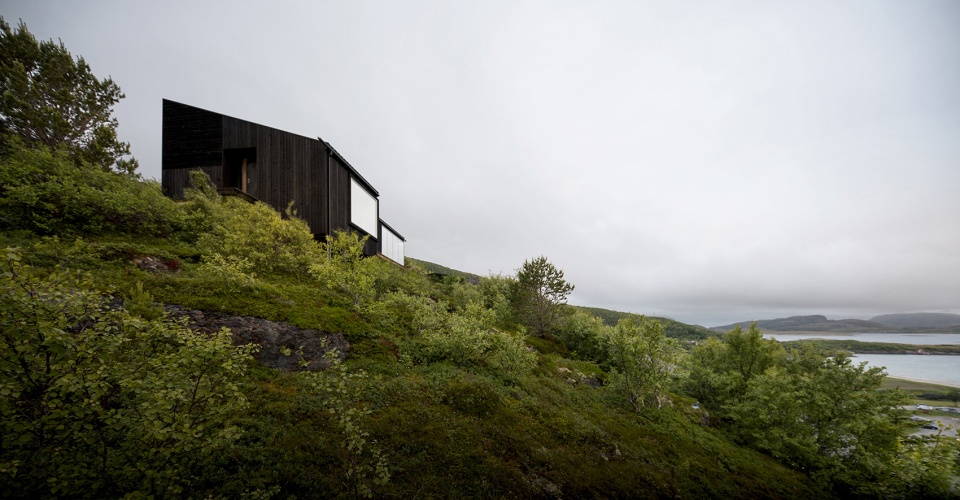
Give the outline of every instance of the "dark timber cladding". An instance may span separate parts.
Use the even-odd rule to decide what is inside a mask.
[[[235,188],[283,212],[291,201],[298,215],[306,221],[314,235],[323,236],[339,229],[349,229],[362,234],[368,233],[351,223],[351,177],[377,199],[380,194],[329,144],[318,138],[305,137],[165,99],[163,103],[162,184],[165,194],[176,199],[182,199],[189,182],[189,172],[198,169],[207,173],[218,188]],[[379,252],[379,234],[371,234],[364,251],[372,256]]]

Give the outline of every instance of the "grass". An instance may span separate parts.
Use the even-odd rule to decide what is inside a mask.
[[[916,404],[925,404],[933,406],[951,406],[956,407],[960,398],[960,389],[948,386],[916,381],[906,380],[887,377],[884,381],[883,388],[889,389],[898,388],[907,393]]]

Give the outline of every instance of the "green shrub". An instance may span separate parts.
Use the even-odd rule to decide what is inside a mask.
[[[659,410],[666,401],[665,390],[668,384],[678,373],[682,352],[676,339],[669,338],[664,335],[663,327],[659,321],[648,321],[642,315],[639,319],[632,317],[621,319],[615,327],[609,331],[607,338],[607,348],[613,368],[611,378],[613,387],[625,395],[638,412],[642,410],[648,400],[655,404]]]
[[[0,480],[7,491],[15,491],[24,496],[111,497],[133,492],[176,497],[194,480],[191,471],[205,460],[208,452],[233,442],[239,431],[229,420],[248,404],[239,385],[249,361],[249,347],[233,347],[227,329],[212,335],[198,335],[180,323],[146,318],[108,307],[86,279],[57,272],[45,277],[19,262],[19,253],[8,248],[0,266],[0,340],[5,347],[0,353]]]
[[[601,318],[592,314],[579,309],[573,309],[571,313],[564,318],[556,334],[557,338],[564,343],[575,356],[581,359],[604,363],[608,361],[608,356],[605,339],[609,334],[610,327],[605,326]]]
[[[232,291],[253,287],[257,284],[256,275],[253,271],[254,265],[251,261],[245,258],[233,255],[225,257],[218,253],[202,256],[202,263],[197,267],[195,272],[199,275],[221,282],[226,289]]]
[[[260,202],[251,204],[238,198],[228,197],[212,212],[212,226],[209,232],[200,236],[197,245],[205,255],[220,254],[227,258],[245,259],[252,263],[255,269],[262,272],[295,274],[304,273],[311,264],[320,258],[320,249],[306,223],[289,210],[286,219],[270,206]]]
[[[334,235],[328,236],[320,251],[324,255],[309,267],[309,274],[328,289],[342,293],[349,297],[357,311],[361,311],[375,299],[376,293],[376,275],[374,271],[375,260],[364,258],[363,247],[366,237],[359,239],[355,233],[344,231],[337,231]]]
[[[369,391],[373,381],[364,370],[351,371],[344,365],[336,349],[331,349],[324,354],[324,359],[330,366],[323,372],[306,372],[301,376],[309,389],[322,397],[324,406],[339,431],[339,438],[345,471],[346,489],[352,492],[354,497],[373,497],[374,487],[386,485],[390,478],[390,473],[387,462],[376,440],[371,439],[365,423],[372,411],[362,404],[365,393]]]
[[[34,150],[14,145],[9,155],[0,158],[0,229],[25,229],[40,234],[76,234],[131,233],[164,236],[169,236],[185,228],[186,222],[184,215],[174,202],[163,195],[160,185],[155,181],[145,181],[135,176],[109,171],[85,162],[76,162],[64,151],[51,152],[44,149]]]
[[[393,292],[401,292],[405,294],[417,296],[425,296],[431,294],[434,290],[433,284],[425,272],[416,268],[404,268],[383,259],[369,259],[371,270],[375,276],[375,289],[377,298],[380,299]]]
[[[469,303],[464,311],[452,313],[447,311],[444,303],[425,304],[416,312],[413,322],[413,329],[420,334],[413,342],[416,357],[425,361],[449,361],[459,366],[484,366],[501,376],[516,377],[529,371],[535,364],[536,356],[528,351],[522,338],[498,330],[493,327],[495,313],[477,303]]]
[[[476,287],[479,291],[483,305],[487,308],[495,311],[497,324],[504,325],[514,320],[516,313],[513,308],[511,302],[511,297],[517,281],[514,278],[497,274],[490,274],[489,276],[481,277]]]

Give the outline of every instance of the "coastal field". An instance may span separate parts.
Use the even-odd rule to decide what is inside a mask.
[[[884,382],[882,387],[889,389],[898,388],[908,393],[914,402],[918,404],[926,404],[932,406],[948,406],[957,407],[960,402],[960,389],[944,385],[935,384],[919,381],[887,377]]]

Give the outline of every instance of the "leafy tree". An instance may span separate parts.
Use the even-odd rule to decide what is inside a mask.
[[[133,174],[138,166],[135,159],[124,157],[130,154],[129,144],[119,141],[116,130],[118,123],[112,116],[113,106],[124,96],[119,87],[111,78],[98,79],[82,57],[74,58],[62,42],[38,41],[22,21],[15,30],[0,16],[0,134],[6,137],[19,137],[28,147],[43,146],[52,149],[64,147],[77,159],[92,163],[106,170],[112,167],[121,172]]]
[[[238,437],[240,430],[229,422],[248,404],[239,384],[244,375],[251,348],[232,346],[230,331],[200,335],[173,321],[148,318],[155,314],[141,303],[137,307],[141,315],[107,306],[105,298],[94,292],[88,279],[58,272],[44,277],[21,262],[18,251],[7,249],[0,266],[0,479],[5,489],[30,497],[113,497],[135,492],[166,497],[179,495],[194,479],[191,472],[207,458],[209,451],[228,445]],[[144,302],[142,289],[135,292],[129,303]]]
[[[829,356],[812,345],[803,343],[787,351],[777,341],[764,339],[754,323],[746,333],[738,327],[720,339],[709,339],[692,350],[688,364],[689,376],[682,385],[689,394],[699,399],[739,442],[762,451],[795,468],[806,471],[824,487],[842,495],[869,494],[890,479],[899,466],[895,464],[897,441],[901,431],[903,395],[898,391],[880,390],[885,374],[882,368],[853,363],[845,353]]]
[[[663,392],[670,380],[677,372],[682,351],[676,340],[665,336],[662,325],[657,321],[649,321],[642,317],[638,319],[632,317],[622,319],[610,332],[607,338],[607,350],[612,368],[611,377],[616,387],[625,394],[636,411],[640,412],[649,398],[660,409],[665,400]]]
[[[539,336],[545,336],[553,332],[562,316],[563,307],[566,303],[567,297],[574,289],[574,285],[565,281],[563,271],[558,269],[543,256],[526,261],[517,272],[517,280],[514,298],[516,310],[519,316],[520,321]]]
[[[722,417],[724,406],[742,400],[747,391],[749,382],[772,367],[782,363],[785,352],[777,341],[770,339],[763,339],[761,331],[754,322],[746,333],[738,326],[724,335],[723,339],[711,338],[692,349],[688,362],[688,375],[682,384],[688,393],[696,398],[713,412],[715,417]]]
[[[726,405],[727,411],[733,422],[731,429],[741,442],[767,453],[796,468],[809,471],[816,480],[840,493],[852,493],[862,486],[887,479],[897,448],[897,440],[902,429],[902,405],[906,401],[899,391],[879,390],[886,375],[881,367],[867,367],[866,363],[855,364],[843,353],[828,357],[813,346],[802,344],[799,348],[791,349],[782,364],[772,367],[751,379],[742,400]]]

